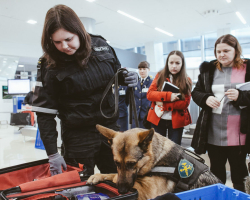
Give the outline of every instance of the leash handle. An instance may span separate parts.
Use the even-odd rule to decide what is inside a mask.
[[[190,156],[195,155],[193,157],[197,160],[201,162],[204,164],[205,163],[205,160],[197,154],[192,151],[187,149],[184,149],[184,151],[188,152],[190,153],[193,154]],[[195,156],[195,157],[194,157]]]
[[[134,88],[130,87],[132,88],[128,88],[129,96],[129,103],[130,107],[128,108],[130,108],[129,113],[129,122],[132,126],[132,111],[134,115],[135,123],[136,127],[139,128],[139,125],[137,113],[135,100],[134,93]]]
[[[117,70],[117,71],[110,81],[106,87],[104,91],[100,105],[100,111],[103,116],[108,119],[112,118],[113,117],[117,114],[119,107],[118,109],[119,103],[119,99],[118,82],[118,77],[119,73],[123,73],[123,71],[126,71],[128,74],[128,70],[124,68],[121,68]],[[115,104],[115,109],[114,113],[110,116],[107,116],[103,113],[102,108],[102,103],[113,84],[114,83]],[[136,108],[135,100],[134,95],[134,91],[132,87],[129,87],[128,90],[129,99],[130,107],[130,113],[129,117],[130,121],[130,124],[132,124],[132,113],[133,111],[134,115],[136,127],[139,127],[139,125]]]
[[[128,70],[124,68],[119,68],[108,84],[104,91],[100,105],[100,111],[103,116],[108,119],[112,118],[117,114],[118,110],[119,99],[118,88],[118,74],[122,72],[123,71],[127,71],[128,73]],[[110,89],[110,87],[111,89],[114,81],[114,89],[115,93],[114,91],[115,97],[115,109],[114,113],[110,116],[106,116],[103,112],[102,109],[102,105],[103,101],[105,98]]]

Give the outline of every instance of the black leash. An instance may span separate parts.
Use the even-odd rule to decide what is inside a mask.
[[[132,117],[133,119],[132,113],[133,111],[135,122],[136,127],[140,128],[139,127],[139,124],[137,114],[136,106],[135,102],[134,91],[133,87],[129,87],[128,89],[129,101],[129,122],[132,126]]]
[[[123,73],[123,71],[126,71],[128,74],[128,70],[124,68],[119,68],[116,73],[112,78],[108,84],[104,91],[100,105],[100,111],[103,116],[108,119],[112,118],[117,114],[119,107],[118,108],[119,103],[119,99],[118,82],[118,75],[119,73]],[[114,113],[110,116],[107,116],[103,113],[102,108],[102,104],[107,94],[112,87],[112,86],[114,82],[114,86],[115,104],[115,109]],[[132,112],[133,112],[135,120],[136,127],[139,127],[139,123],[138,120],[136,107],[134,95],[134,91],[132,87],[130,87],[128,88],[129,102],[130,106],[129,115],[129,121],[131,125],[132,123]]]

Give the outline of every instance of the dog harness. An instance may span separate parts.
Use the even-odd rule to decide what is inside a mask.
[[[179,161],[173,166],[157,166],[153,168],[150,172],[145,175],[148,176],[165,176],[169,179],[175,182],[176,184],[174,192],[179,192],[189,190],[189,189],[197,180],[201,174],[207,171],[208,171],[208,167],[205,163],[205,160],[198,155],[191,151],[185,148],[179,158]]]

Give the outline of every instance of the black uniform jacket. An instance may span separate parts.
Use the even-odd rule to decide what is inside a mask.
[[[46,67],[46,60],[40,59],[37,70],[37,80],[33,100],[33,111],[37,112],[39,128],[48,156],[57,152],[57,138],[56,123],[54,119],[57,114],[61,120],[64,127],[72,129],[80,129],[94,126],[98,124],[104,125],[114,123],[118,118],[118,114],[114,117],[110,119],[107,119],[102,116],[100,112],[100,104],[104,90],[110,80],[121,66],[119,61],[112,47],[107,44],[105,39],[100,36],[91,35],[92,47],[92,52],[86,68],[79,67],[73,56],[69,56],[63,53],[56,67]],[[111,88],[103,102],[102,109],[105,114],[109,116],[114,113],[114,96]]]
[[[207,62],[206,61],[201,64],[200,69],[200,74],[198,77],[198,81],[192,93],[192,97],[194,101],[198,106],[202,108],[197,121],[195,130],[191,145],[195,149],[195,153],[202,154],[206,153],[206,147],[208,135],[208,126],[212,110],[213,109],[206,105],[206,101],[209,96],[214,96],[211,89],[213,81],[214,72],[216,68],[215,61]],[[250,91],[239,91],[239,95],[237,101],[233,101],[233,105],[237,107],[242,106],[248,106],[242,110],[240,115],[241,119],[240,129],[241,133],[247,134],[246,139],[246,144],[247,152],[250,153]],[[250,60],[246,59],[245,58],[246,68],[245,82],[250,82]]]

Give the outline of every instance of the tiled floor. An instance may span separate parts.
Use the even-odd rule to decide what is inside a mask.
[[[45,150],[36,149],[34,146],[35,146],[35,138],[26,136],[24,142],[24,136],[18,131],[18,127],[15,127],[7,125],[0,125],[0,168],[3,168],[20,164],[43,159],[47,158],[47,156]],[[182,142],[182,146],[186,147],[190,147],[191,140],[189,136],[184,135]],[[232,187],[232,183],[230,177],[230,173],[226,184],[227,186]],[[202,156],[205,160],[207,165],[209,165],[209,160],[206,154]],[[96,167],[95,172],[99,171]]]

